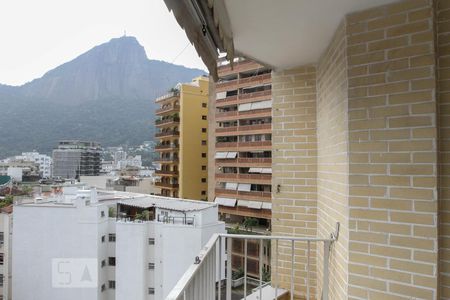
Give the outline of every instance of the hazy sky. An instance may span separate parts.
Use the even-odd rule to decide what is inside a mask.
[[[51,69],[65,62],[70,60],[97,45],[123,35],[125,30],[127,35],[136,37],[145,48],[149,58],[172,62],[188,43],[187,37],[165,5],[163,0],[7,0],[0,0],[0,83],[14,85],[20,85],[35,78],[39,77]],[[195,51],[194,47],[189,44],[188,48],[176,59],[175,63],[191,67],[206,69]]]

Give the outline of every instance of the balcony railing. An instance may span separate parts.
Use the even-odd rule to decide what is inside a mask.
[[[155,124],[158,126],[161,125],[170,124],[174,124],[179,123],[180,119],[179,117],[168,117],[170,118],[162,119],[155,120]]]
[[[162,101],[168,99],[175,97],[178,97],[179,95],[179,91],[174,91],[159,97],[155,99],[156,104],[157,103]]]
[[[271,141],[256,141],[252,142],[220,142],[216,143],[216,148],[227,148],[246,147],[269,147],[273,144],[272,143]]]
[[[174,111],[179,111],[180,107],[179,105],[168,105],[164,107],[157,110],[156,109],[156,114],[161,114]]]
[[[167,145],[159,145],[155,146],[155,150],[175,150],[179,148],[179,145],[177,144],[171,144]]]
[[[246,191],[230,190],[222,188],[216,188],[215,190],[216,194],[227,195],[247,196],[260,198],[264,198],[271,199],[271,192],[255,191]]]
[[[274,296],[269,299],[278,299],[281,293],[280,283],[286,280],[286,274],[280,274],[281,269],[290,269],[289,284],[288,288],[291,300],[293,300],[295,295],[301,295],[302,299],[310,299],[315,287],[311,287],[313,283],[311,277],[312,269],[311,265],[318,265],[312,261],[312,253],[320,244],[323,248],[322,280],[321,291],[316,292],[322,294],[316,299],[329,300],[329,261],[331,246],[338,239],[339,233],[339,223],[337,223],[335,232],[331,233],[329,238],[249,235],[219,234],[213,235],[191,265],[168,295],[165,300],[232,300],[232,260],[231,255],[233,247],[233,240],[244,240],[244,262],[243,299],[247,299],[247,277],[248,241],[253,240],[259,242],[259,286],[256,290],[258,299],[263,299],[263,243],[266,239],[270,241],[273,249],[272,281],[270,285],[274,288]],[[295,286],[296,264],[304,264],[306,269],[305,288],[300,290]],[[299,258],[293,254],[302,249],[305,257]],[[223,263],[226,254],[226,260],[225,277],[222,276],[224,268]],[[286,259],[286,251],[291,252],[290,259]],[[225,256],[222,250],[226,246],[227,250]],[[222,292],[222,280],[226,282]],[[220,283],[216,284],[219,276]]]
[[[155,175],[162,176],[174,176],[178,175],[178,171],[168,171],[160,170],[156,170],[155,173]]]
[[[172,130],[168,130],[170,131],[160,132],[155,134],[155,137],[159,137],[174,136],[179,136],[179,131]]]
[[[272,158],[247,158],[243,157],[245,158],[227,159],[216,159],[216,164],[220,164],[218,165],[225,164],[237,164],[235,163],[242,164],[271,164],[272,162]]]
[[[223,118],[227,119],[231,118],[232,119],[242,117],[246,117],[250,116],[255,117],[270,117],[272,109],[271,108],[267,108],[265,109],[261,109],[245,111],[240,111],[234,110],[236,111],[217,112],[216,114],[216,118],[218,119]]]
[[[270,181],[272,177],[272,174],[247,174],[229,173],[218,173],[215,175],[216,179],[226,179],[245,180],[265,180]]]
[[[156,181],[155,186],[159,187],[170,188],[178,188],[179,186],[179,184],[175,183],[169,183],[157,182]]]
[[[216,133],[231,133],[243,131],[251,131],[262,130],[266,130],[270,133],[272,125],[271,123],[266,123],[268,124],[260,124],[248,125],[232,126],[226,127],[216,128]]]

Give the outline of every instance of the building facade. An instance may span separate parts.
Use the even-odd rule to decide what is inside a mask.
[[[58,147],[53,150],[53,177],[70,178],[77,178],[80,176],[99,176],[101,169],[101,156],[102,150],[101,145],[95,142],[74,140],[66,140],[64,141],[60,141]]]
[[[10,157],[4,160],[4,162],[23,161],[32,162],[38,165],[39,167],[39,173],[41,178],[47,178],[51,177],[52,167],[52,159],[51,157],[47,155],[41,154],[39,152],[33,151],[31,152],[24,152],[20,155],[12,157]]]
[[[154,136],[160,141],[154,150],[161,154],[157,162],[162,166],[154,173],[162,178],[156,185],[160,188],[162,196],[186,198],[200,200],[207,200],[207,191],[208,187],[207,178],[208,149],[207,140],[209,80],[205,77],[197,77],[190,83],[179,84],[173,92],[155,100],[160,107],[155,113],[158,118],[155,122],[159,132]]]
[[[0,209],[0,299],[8,300],[12,300],[12,268],[11,261],[12,233],[12,212],[13,208],[11,204],[10,206],[4,207]]]
[[[48,198],[36,198],[30,202],[16,204],[14,214],[13,255],[12,259],[14,299],[61,299],[74,300],[83,299],[126,300],[130,299],[141,300],[163,300],[193,261],[197,253],[214,233],[224,232],[224,224],[218,221],[216,205],[195,201],[150,196],[132,193],[97,192],[93,190],[80,190],[76,187],[63,188],[63,194],[55,195]]]
[[[272,127],[271,70],[253,61],[240,58],[234,61],[233,69],[225,60],[219,61],[218,66],[219,81],[215,85],[215,93],[210,94],[209,121],[210,130],[209,137],[209,199],[219,204],[219,213],[230,229],[249,229],[244,227],[251,221],[253,232],[261,234],[270,234],[271,207],[272,153]],[[233,270],[243,269],[244,259],[244,245],[237,240],[233,247]],[[247,268],[250,276],[259,277],[259,262],[258,255],[249,256]],[[259,243],[249,242],[249,249],[254,254],[259,252]],[[263,270],[269,272],[269,251],[264,251],[266,255]]]

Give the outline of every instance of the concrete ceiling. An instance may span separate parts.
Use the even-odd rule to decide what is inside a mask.
[[[224,0],[230,21],[232,30],[235,49],[240,53],[273,67],[277,69],[285,69],[316,62],[329,44],[336,29],[346,14],[398,1],[394,0]]]

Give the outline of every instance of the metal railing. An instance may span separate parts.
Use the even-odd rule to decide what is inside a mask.
[[[248,240],[257,240],[259,243],[259,288],[256,289],[259,294],[259,299],[262,299],[263,281],[263,271],[262,267],[263,255],[263,240],[270,240],[274,248],[273,255],[272,278],[271,286],[275,289],[275,299],[282,295],[282,290],[280,286],[280,264],[286,270],[285,261],[281,264],[278,258],[279,254],[279,242],[290,244],[291,253],[294,254],[296,242],[306,244],[306,288],[303,292],[307,300],[311,299],[311,243],[323,243],[323,257],[322,286],[321,295],[318,299],[329,300],[329,263],[330,251],[332,243],[338,239],[339,231],[339,223],[336,223],[336,231],[330,234],[330,238],[293,237],[287,236],[267,236],[232,234],[214,234],[195,259],[194,264],[190,266],[166,298],[166,300],[232,300],[232,258],[231,258],[233,239],[239,239],[244,241],[244,290],[243,299],[247,299],[247,272]],[[290,299],[293,300],[296,291],[295,288],[296,255],[291,255],[290,270],[290,285],[289,287]],[[222,264],[225,258],[222,249],[226,246],[227,249],[226,254],[226,269]],[[226,281],[224,290],[222,290],[222,280]],[[224,270],[226,271],[225,278],[222,275]]]

